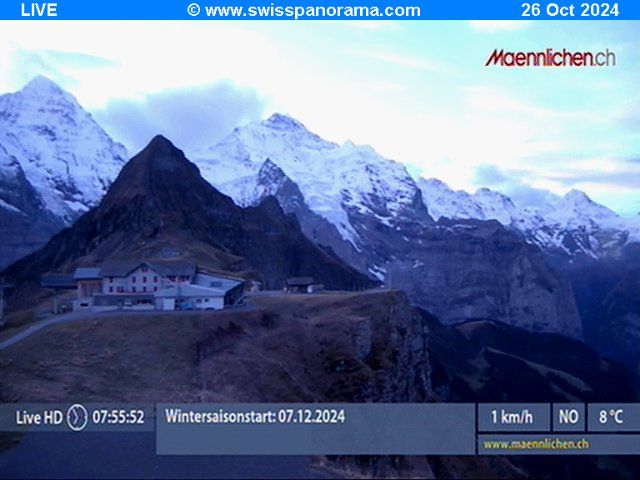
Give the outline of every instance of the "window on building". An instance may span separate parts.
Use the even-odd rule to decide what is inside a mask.
[[[156,286],[155,287],[154,285],[153,290],[155,293],[158,289],[158,287]]]
[[[145,265],[143,265],[141,269],[142,272],[144,273],[148,272],[148,267]]]
[[[142,289],[143,292],[146,292],[147,291],[147,287],[145,286],[143,286]]]
[[[157,282],[158,281],[158,277],[156,276],[153,277],[153,282]]]
[[[136,288],[134,285],[131,290],[132,292],[136,292]]]
[[[109,282],[112,283],[113,283],[114,279],[114,277],[109,277]]]
[[[147,281],[147,277],[145,276],[143,276],[142,281],[144,283],[148,282]]]
[[[113,293],[113,287],[109,287],[109,292],[112,293]]]
[[[117,288],[117,292],[119,293],[123,293],[124,291],[124,287],[122,286],[118,286]]]
[[[132,278],[132,283],[136,283],[136,278],[134,275]]]

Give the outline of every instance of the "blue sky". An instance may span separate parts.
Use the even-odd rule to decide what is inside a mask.
[[[625,216],[640,212],[640,63],[640,22],[333,22],[86,22],[0,23],[0,91],[15,91],[36,74],[45,74],[73,93],[109,132],[135,152],[155,133],[164,133],[188,151],[214,143],[234,127],[280,111],[296,117],[321,136],[340,143],[350,139],[359,144],[369,144],[385,156],[405,163],[413,174],[440,178],[451,186],[472,191],[485,185],[512,195],[520,204],[535,205],[552,193],[560,195],[575,187]],[[547,48],[592,51],[611,49],[618,57],[618,67],[574,69],[511,69],[483,67],[492,49],[536,51]]]

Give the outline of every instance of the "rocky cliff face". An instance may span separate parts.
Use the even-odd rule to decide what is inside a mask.
[[[623,248],[619,258],[607,258],[575,264],[565,264],[563,268],[572,284],[583,323],[585,341],[602,354],[622,362],[640,382],[640,306],[640,244],[631,244]]]
[[[48,211],[37,192],[27,179],[23,169],[17,159],[9,154],[0,143],[0,223],[2,230],[0,237],[0,270],[12,261],[33,251],[45,243],[50,237],[64,226],[63,221]]]
[[[581,338],[581,323],[569,283],[548,267],[540,251],[526,244],[515,234],[506,230],[497,222],[462,221],[448,222],[441,220],[436,227],[421,231],[406,242],[405,248],[395,250],[388,268],[388,280],[393,287],[404,289],[415,303],[432,312],[446,323],[457,323],[472,319],[490,319],[534,331],[559,333],[576,338]]]
[[[410,306],[402,292],[371,291],[363,293],[307,296],[257,296],[249,301],[262,315],[263,335],[254,335],[239,325],[229,344],[221,330],[213,327],[202,340],[203,361],[210,388],[206,397],[217,401],[328,402],[395,402],[432,401],[428,358],[426,322]]]
[[[616,359],[624,363],[640,383],[640,320],[640,267],[624,272],[620,280],[597,307],[587,318],[587,341],[606,356]]]

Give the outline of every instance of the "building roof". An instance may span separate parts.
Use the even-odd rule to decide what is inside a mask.
[[[286,284],[289,286],[306,286],[311,285],[315,283],[313,278],[311,277],[292,277],[286,280]]]
[[[177,286],[173,286],[162,289],[154,293],[154,296],[162,298],[169,297],[221,297],[225,295],[226,291],[220,289],[200,286],[196,285],[179,285]]]
[[[45,288],[64,289],[71,289],[76,288],[76,285],[73,274],[46,274],[41,276],[40,285]]]
[[[101,271],[102,277],[121,277],[125,276],[129,273],[142,265],[146,265],[160,274],[164,276],[193,276],[196,272],[196,266],[194,263],[181,261],[154,260],[150,261],[115,261],[105,262],[102,267]]]
[[[102,279],[101,268],[97,267],[80,267],[75,270],[73,276],[74,280],[93,280]]]
[[[244,283],[244,281],[240,279],[233,278],[207,274],[201,273],[197,273],[194,279],[193,283],[199,286],[208,287],[219,289],[224,291],[225,293],[234,288]]]

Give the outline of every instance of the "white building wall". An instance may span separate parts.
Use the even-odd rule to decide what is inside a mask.
[[[126,292],[126,283],[125,279],[118,277],[103,277],[103,287],[102,292],[105,294],[109,294],[122,293]],[[118,292],[119,287],[124,291]]]
[[[213,309],[220,309],[224,308],[224,297],[206,297],[194,299],[194,308],[198,310]]]
[[[158,301],[156,305],[158,309],[169,311],[175,310],[175,299],[173,298],[160,298],[162,299],[158,299]]]
[[[141,266],[127,275],[124,279],[126,292],[134,293],[152,293],[162,288],[163,288],[163,277],[156,271],[149,267]]]
[[[151,293],[175,285],[181,284],[186,285],[191,284],[193,276],[175,276],[173,280],[169,277],[164,277],[152,268],[141,266],[124,277],[104,277],[102,281],[102,292],[105,294],[130,293]]]

